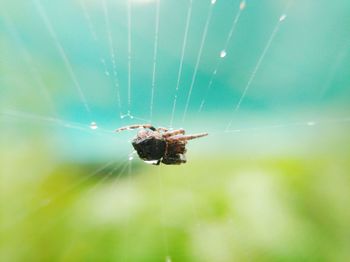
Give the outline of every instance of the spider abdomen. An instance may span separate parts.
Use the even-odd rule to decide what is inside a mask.
[[[187,162],[185,157],[187,141],[206,136],[209,134],[203,133],[189,135],[185,135],[185,129],[169,130],[168,128],[162,127],[156,128],[150,124],[145,124],[141,125],[133,125],[122,127],[117,129],[116,132],[133,129],[142,128],[137,134],[137,137],[131,142],[138,155],[143,161],[149,164],[158,165],[161,163],[168,165],[177,165],[185,163]]]
[[[152,137],[151,138],[141,139],[143,140],[135,139],[132,143],[132,144],[134,148],[137,152],[140,158],[146,161],[159,160],[164,156],[166,148],[166,144],[165,140]]]

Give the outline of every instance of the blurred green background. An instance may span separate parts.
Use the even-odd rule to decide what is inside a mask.
[[[0,180],[0,261],[211,261],[220,262],[243,261],[350,261],[350,255],[350,105],[350,55],[350,2],[346,0],[327,1],[273,0],[256,1],[216,0],[178,0],[73,0],[17,0],[0,2]],[[118,126],[150,122],[155,125],[186,129],[187,133],[208,132],[208,137],[188,142],[187,164],[179,166],[153,166],[145,164],[133,153],[130,141],[137,132],[112,133]],[[224,49],[227,56],[219,57]],[[90,128],[93,121],[98,129]]]

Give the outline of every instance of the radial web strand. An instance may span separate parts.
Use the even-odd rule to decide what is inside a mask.
[[[286,19],[287,16],[284,12],[279,18],[277,23],[272,32],[262,53],[259,58],[253,70],[252,74],[251,74],[247,83],[244,88],[242,93],[236,105],[233,110],[233,113],[235,113],[239,110],[240,106],[253,82],[258,71],[275,37],[280,28],[282,22]],[[228,130],[232,127],[233,119],[231,119],[226,129]]]
[[[126,116],[130,116],[131,112],[131,90],[132,82],[131,76],[132,74],[131,69],[132,71],[131,64],[132,60],[131,62],[132,56],[131,58],[132,52],[131,33],[132,28],[131,13],[131,0],[127,0],[127,16],[128,36],[128,112]]]
[[[108,135],[113,136],[113,140],[114,139],[121,141],[124,141],[114,136],[114,132],[113,130],[109,130],[102,128],[98,127],[98,130],[97,128],[97,124],[94,122],[91,123],[89,127],[87,125],[75,122],[64,120],[56,117],[46,116],[25,112],[23,112],[15,110],[8,109],[6,110],[2,110],[0,114],[0,115],[8,117],[28,120],[39,121],[50,123],[70,129],[74,129],[91,133],[91,132],[99,134]]]
[[[170,124],[169,126],[171,127],[173,126],[174,118],[176,107],[178,96],[178,92],[181,78],[183,66],[184,59],[187,42],[189,27],[191,19],[192,11],[193,0],[190,0],[188,9],[187,14],[185,30],[182,47],[181,55],[178,73],[177,78],[176,88],[174,97],[172,111],[171,115]]]
[[[85,19],[87,22],[89,30],[92,36],[93,40],[97,42],[98,40],[97,34],[95,30],[92,22],[91,19],[90,15],[86,6],[86,0],[81,0],[79,1],[81,8],[82,8]]]
[[[156,85],[156,78],[157,60],[158,46],[159,30],[160,10],[160,0],[156,0],[156,16],[155,29],[154,42],[153,61],[152,80],[151,94],[150,109],[150,118],[152,121],[153,115],[154,97]]]
[[[120,87],[117,69],[116,62],[116,57],[114,45],[113,38],[110,26],[110,22],[108,10],[107,5],[105,0],[102,0],[102,5],[104,13],[105,21],[105,23],[107,34],[109,46],[110,56],[113,70],[114,86],[116,89],[117,100],[120,116],[122,115],[120,91]]]
[[[198,54],[196,62],[195,67],[190,86],[188,94],[182,119],[182,122],[184,122],[186,117],[193,89],[197,75],[198,70],[201,59],[203,49],[207,35],[208,30],[210,22],[212,17],[213,7],[215,5],[216,1],[212,0],[210,5],[208,14],[207,18],[202,37]]]
[[[55,106],[52,98],[47,86],[44,82],[44,81],[40,74],[32,56],[25,46],[21,37],[14,26],[12,22],[12,21],[9,20],[7,16],[3,14],[5,23],[6,26],[19,46],[24,59],[27,65],[29,71],[33,77],[33,78],[42,92],[50,106],[53,114],[57,117],[58,116],[56,107]]]
[[[85,0],[80,0],[82,1],[79,1],[85,19],[88,25],[88,29],[90,33],[93,40],[96,44],[98,47],[98,42],[100,41],[97,35],[96,31],[92,22],[91,17],[88,11]],[[100,53],[98,61],[102,66],[104,76],[109,80],[111,80],[110,78],[111,74],[106,63],[106,61]],[[118,83],[117,93],[117,100],[120,113],[120,117],[121,115],[121,107],[120,90],[119,85]],[[119,81],[112,80],[112,81],[112,85],[115,86]],[[107,31],[107,36],[108,34],[108,29]],[[107,30],[107,25],[106,28]]]
[[[238,133],[246,131],[255,131],[273,129],[278,129],[292,127],[310,127],[323,125],[328,124],[333,124],[349,123],[350,121],[350,117],[342,117],[344,118],[323,119],[315,121],[315,120],[304,121],[296,122],[281,124],[270,125],[253,127],[243,128],[238,128],[221,131],[213,132],[211,133],[216,134],[222,134],[223,132],[228,133]]]
[[[206,89],[205,94],[201,102],[199,107],[198,112],[202,111],[205,104],[205,102],[213,84],[213,82],[216,76],[221,64],[223,60],[227,55],[227,50],[234,33],[242,13],[246,6],[246,5],[245,1],[242,1],[239,6],[239,9],[234,18],[232,24],[231,28],[227,37],[226,38],[224,46],[219,55],[219,58],[213,71],[208,85]]]
[[[169,243],[167,231],[165,227],[165,212],[164,207],[165,209],[164,194],[164,187],[162,179],[162,174],[161,172],[157,172],[159,182],[159,186],[160,206],[160,220],[163,245],[163,249],[165,249],[165,261],[171,261],[171,257],[169,251]]]
[[[38,208],[29,213],[24,214],[24,219],[30,215],[32,215],[38,212],[42,209],[53,204],[58,201],[63,197],[70,191],[72,191],[77,187],[89,179],[93,176],[98,176],[102,172],[111,167],[116,162],[109,162],[103,166],[92,173],[88,177],[88,179],[85,177],[73,185],[72,187],[51,199],[42,203]],[[125,172],[127,166],[128,168],[128,161],[123,161],[122,163],[118,164],[108,173],[102,178],[93,186],[89,188],[85,194],[90,193],[98,189],[101,184],[118,171],[118,175],[113,183],[116,183]],[[69,216],[71,213],[63,213],[51,220],[44,224],[40,229],[36,231],[36,234],[32,235],[30,239],[28,239],[32,241],[41,237],[49,230],[53,228],[58,223]],[[14,221],[17,223],[22,221]]]
[[[55,45],[59,52],[63,60],[67,70],[70,76],[73,81],[76,88],[79,94],[81,102],[82,102],[85,108],[85,109],[90,117],[91,119],[91,111],[86,99],[79,82],[74,71],[65,51],[59,40],[49,19],[44,8],[41,4],[40,0],[33,0],[35,4],[36,8],[40,15],[50,35],[54,41]]]
[[[73,184],[63,190],[59,192],[48,200],[49,201],[46,201],[44,205],[41,205],[34,209],[25,212],[19,217],[13,220],[10,225],[6,226],[9,227],[15,225],[20,222],[24,220],[29,216],[34,214],[42,209],[48,205],[51,205],[56,201],[60,199],[69,192],[72,191],[85,182],[94,176],[95,176],[104,170],[117,162],[116,160],[112,160],[102,165],[102,166],[88,174],[88,175],[81,178]]]

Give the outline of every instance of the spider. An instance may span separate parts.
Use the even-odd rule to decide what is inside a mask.
[[[185,135],[185,129],[172,130],[162,127],[156,128],[149,124],[137,125],[132,125],[119,128],[115,131],[118,132],[128,130],[141,128],[136,137],[133,139],[132,144],[141,159],[152,164],[157,165],[161,163],[168,165],[178,165],[186,162],[185,154],[187,141],[209,135],[206,133],[202,133],[190,135]]]

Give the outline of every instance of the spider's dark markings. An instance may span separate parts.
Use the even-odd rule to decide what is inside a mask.
[[[159,165],[161,162],[168,165],[178,165],[186,162],[185,154],[187,141],[190,140],[206,136],[209,134],[207,133],[202,133],[190,135],[185,135],[185,130],[181,129],[169,131],[167,128],[160,127],[156,128],[149,124],[143,124],[141,125],[133,125],[122,127],[116,130],[116,132],[127,130],[136,129],[141,128],[137,135],[137,137],[133,139],[132,144],[134,148],[137,152],[140,158],[145,161],[149,161],[155,165]]]

